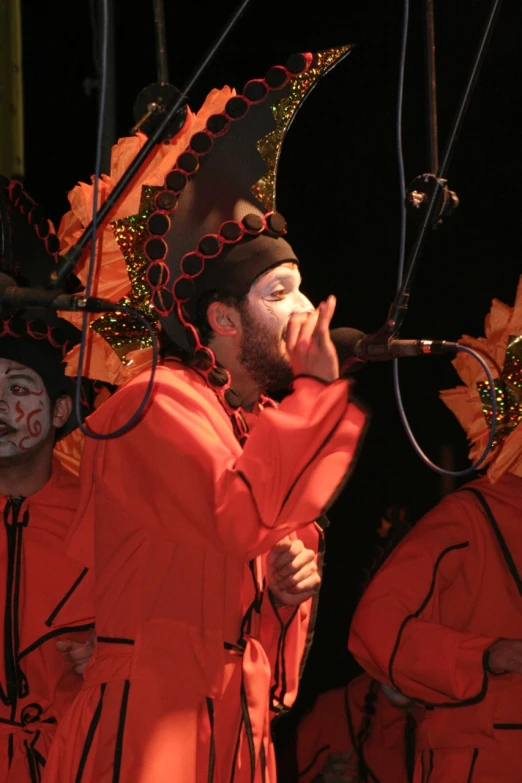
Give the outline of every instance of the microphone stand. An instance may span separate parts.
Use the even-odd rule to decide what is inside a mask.
[[[458,205],[458,200],[455,194],[448,190],[446,177],[459,134],[483,63],[491,36],[500,8],[502,0],[493,0],[464,92],[450,131],[449,137],[438,172],[436,87],[434,53],[434,37],[433,4],[432,0],[426,0],[425,9],[426,51],[430,153],[430,162],[434,173],[422,175],[414,180],[408,188],[407,204],[414,209],[425,212],[407,263],[407,270],[401,286],[389,310],[386,322],[379,331],[380,339],[390,339],[399,333],[407,310],[411,287],[428,230],[440,223],[443,216],[451,214]]]
[[[232,15],[215,42],[195,70],[162,120],[154,129],[144,145],[132,161],[112,191],[96,213],[96,220],[91,222],[86,228],[79,239],[61,259],[56,268],[51,274],[46,287],[52,289],[60,288],[67,277],[75,268],[85,249],[94,238],[93,224],[99,227],[111,211],[116,203],[131,181],[138,173],[148,158],[155,145],[164,140],[179,110],[186,105],[186,96],[209,64],[226,38],[246,9],[251,0],[243,0]]]
[[[410,289],[428,229],[432,229],[442,222],[442,217],[451,214],[459,204],[456,194],[448,190],[446,176],[461,126],[482,66],[487,48],[502,0],[493,0],[464,92],[451,128],[442,163],[438,166],[436,83],[435,77],[433,0],[425,0],[425,26],[428,129],[430,164],[434,173],[417,177],[409,186],[404,204],[403,216],[408,207],[417,211],[423,219],[410,255],[405,276],[400,279],[405,228],[401,225],[401,259],[397,294],[389,310],[387,321],[380,331],[372,336],[372,340],[391,343],[401,326],[407,310]],[[492,420],[487,444],[481,456],[468,468],[458,471],[449,471],[433,463],[419,446],[408,422],[399,386],[398,366],[395,360],[393,369],[394,388],[400,416],[410,442],[423,462],[440,475],[453,478],[468,476],[484,463],[493,446],[496,428],[495,423],[497,405],[494,390],[494,380],[487,362],[481,354],[463,345],[457,344],[458,350],[470,354],[481,364],[489,383],[491,392]]]

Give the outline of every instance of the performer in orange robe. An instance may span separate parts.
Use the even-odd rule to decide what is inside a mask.
[[[163,330],[164,364],[157,369],[152,400],[135,426],[119,438],[85,442],[81,478],[82,493],[70,553],[91,551],[96,573],[95,600],[97,650],[84,685],[55,741],[45,781],[148,783],[274,781],[275,765],[269,725],[273,713],[290,704],[296,692],[312,607],[297,593],[294,607],[274,605],[279,586],[266,562],[272,548],[288,535],[301,537],[306,549],[317,549],[321,531],[317,524],[351,468],[366,415],[350,400],[350,382],[339,378],[338,362],[328,331],[335,303],[332,298],[315,310],[301,290],[296,254],[283,238],[285,221],[255,187],[267,173],[275,175],[276,158],[261,158],[255,143],[273,131],[279,144],[293,111],[274,115],[274,109],[291,96],[299,103],[321,74],[346,53],[345,49],[313,57],[303,54],[246,87],[244,97],[227,95],[208,121],[179,148],[164,187],[157,189],[145,215],[147,234],[133,252],[134,274],[140,258],[146,258],[146,276]],[[128,381],[89,421],[94,431],[107,434],[123,425],[140,404],[150,376],[147,370]],[[279,407],[264,395],[265,390],[291,382],[292,390]],[[137,222],[121,220],[114,227],[123,234]]]
[[[371,675],[427,706],[418,734],[419,753],[414,777],[417,783],[445,781],[483,783],[522,781],[522,538],[522,444],[520,380],[522,333],[522,281],[513,308],[495,301],[486,322],[486,338],[463,338],[464,342],[483,354],[496,378],[498,413],[496,442],[486,475],[447,496],[413,528],[372,581],[354,615],[349,642],[350,650]],[[470,456],[474,459],[484,451],[492,415],[483,370],[468,354],[459,354],[454,363],[465,385],[442,393],[444,400],[457,415],[473,444]]]
[[[62,359],[79,338],[79,332],[60,318],[42,312],[4,312],[0,337],[0,511],[3,521],[0,537],[0,607],[3,631],[0,635],[0,780],[4,783],[39,783],[57,725],[80,688],[81,678],[73,671],[74,649],[88,648],[87,641],[93,627],[92,580],[81,556],[77,561],[66,554],[66,538],[79,498],[79,478],[69,473],[53,455],[55,440],[76,426],[72,405],[73,384],[64,374]],[[2,181],[0,185],[2,272],[12,274],[15,268],[25,284],[36,285],[54,268],[53,247],[57,250],[56,236],[17,182]],[[64,657],[59,647],[70,652]]]
[[[297,758],[299,783],[314,783],[321,780],[321,772],[328,781],[328,773],[335,778],[335,768],[344,768],[344,773],[338,772],[338,780],[366,781],[379,781],[383,783],[411,783],[413,770],[416,724],[419,707],[410,701],[395,705],[377,682],[366,673],[362,673],[350,681],[346,686],[321,693],[312,709],[304,715],[297,728]]]

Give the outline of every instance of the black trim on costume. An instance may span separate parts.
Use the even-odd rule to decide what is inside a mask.
[[[492,512],[490,507],[482,493],[474,488],[470,487],[466,487],[459,491],[466,491],[472,493],[477,499],[481,505],[492,528],[499,545],[509,571],[516,585],[520,595],[522,596],[522,580],[518,572],[514,561],[498,524]]]
[[[286,709],[284,706],[284,700],[287,690],[287,683],[285,653],[285,647],[286,637],[290,626],[298,614],[299,606],[294,607],[287,621],[283,622],[278,611],[273,594],[268,589],[268,595],[269,601],[280,624],[281,630],[278,641],[276,660],[274,670],[274,684],[271,689],[270,694],[270,699],[271,705],[276,701],[281,705],[281,709]],[[278,693],[275,692],[280,688]]]
[[[503,730],[522,730],[522,723],[494,723],[493,726],[494,729]]]
[[[206,699],[207,709],[210,727],[210,746],[209,751],[208,774],[208,778],[207,776],[208,783],[212,783],[214,777],[215,761],[216,753],[215,748],[214,725],[214,706],[212,698],[208,697]]]
[[[8,737],[8,769],[9,767],[10,769],[13,758],[14,750],[14,737],[12,733],[10,733]]]
[[[260,747],[259,756],[261,772],[261,783],[266,783],[266,754],[264,744],[264,739],[262,739]]]
[[[413,783],[416,753],[416,720],[409,711],[406,715],[406,719],[404,733],[404,753],[406,770],[408,783]]]
[[[115,746],[114,763],[112,783],[119,783],[120,779],[122,757],[123,753],[123,739],[130,686],[130,681],[125,679],[124,685],[116,739]]]
[[[330,744],[326,744],[317,750],[315,754],[312,759],[306,767],[300,771],[298,771],[298,777],[301,777],[308,773],[313,767],[322,753],[330,749]]]
[[[12,520],[16,528],[16,554],[15,577],[13,604],[13,652],[15,663],[16,693],[16,698],[24,698],[28,696],[29,692],[29,684],[26,676],[19,664],[19,659],[20,633],[19,629],[20,621],[20,613],[19,608],[22,562],[23,532],[29,521],[29,514],[27,508],[23,516],[22,522],[18,524],[18,518]],[[13,704],[13,719],[15,707]]]
[[[473,752],[471,764],[468,776],[466,783],[471,783],[474,770],[476,762],[478,755],[478,748],[475,748]]]
[[[3,718],[0,717],[0,723],[1,723],[18,727],[22,727],[24,725],[20,722],[19,722]]]
[[[244,726],[249,750],[250,760],[251,783],[254,783],[256,766],[255,747],[253,737],[252,724],[250,719],[244,682],[242,680],[240,695]]]
[[[235,776],[235,772],[237,767],[237,759],[239,750],[241,735],[244,723],[244,718],[242,713],[241,716],[237,738],[232,762],[231,775],[229,783],[234,783]]]
[[[344,690],[344,705],[347,725],[351,743],[358,760],[358,779],[361,781],[367,781],[369,775],[373,783],[380,783],[378,779],[368,765],[364,757],[363,745],[368,737],[369,729],[369,725],[362,725],[356,737],[349,702],[349,689],[347,684]],[[374,680],[372,680],[369,691],[372,691],[379,684]]]
[[[242,654],[244,653],[244,646],[227,642],[224,642],[224,649],[229,650],[231,650],[239,653]]]
[[[22,536],[24,527],[28,524],[28,511],[25,511],[21,522],[17,522],[25,497],[10,498],[7,501],[3,512],[7,551],[6,592],[3,628],[4,646],[5,693],[0,683],[0,700],[7,706],[11,706],[11,720],[15,718],[17,698],[28,695],[28,685],[25,675],[18,664],[19,626],[18,612],[19,608],[19,601]]]
[[[394,688],[404,695],[418,703],[431,708],[441,707],[450,708],[456,708],[477,703],[484,698],[487,690],[488,678],[487,672],[484,665],[484,680],[480,691],[476,696],[461,701],[457,703],[451,702],[435,703],[426,701],[416,697],[408,697],[397,685],[393,676],[393,664],[399,648],[403,632],[407,624],[410,620],[418,618],[431,599],[434,591],[438,568],[443,558],[449,553],[453,551],[469,547],[469,540],[464,542],[450,546],[443,550],[438,556],[434,566],[432,579],[429,590],[419,609],[405,618],[400,627],[388,667],[388,676]]]
[[[262,594],[259,588],[255,571],[255,560],[250,560],[248,565],[253,579],[254,589],[255,593],[254,598],[245,613],[242,619],[240,629],[240,637],[237,643],[238,646],[244,649],[246,643],[244,639],[245,634],[251,634],[252,616],[254,612],[260,613],[261,606]]]
[[[82,778],[88,756],[101,715],[103,704],[103,699],[106,686],[106,683],[102,683],[100,689],[100,697],[97,705],[92,717],[86,736],[79,764],[75,779],[75,783],[81,783]]]
[[[45,634],[19,653],[18,660],[20,660],[27,655],[35,650],[42,644],[54,637],[72,632],[76,632],[94,629],[94,622],[93,622],[75,626],[69,626],[55,629]]]
[[[237,473],[238,477],[243,481],[247,488],[250,494],[252,502],[254,506],[259,522],[263,527],[268,528],[269,526],[264,523],[256,500],[252,486],[250,482],[242,471],[238,470]]]
[[[103,643],[108,643],[130,645],[135,645],[135,640],[127,638],[121,637],[97,636],[96,638],[98,642]]]
[[[287,681],[286,662],[285,649],[286,641],[289,629],[292,623],[298,615],[299,606],[296,606],[292,612],[288,621],[284,625],[281,636],[280,658],[281,664],[280,663],[281,675],[281,688],[276,698],[284,708],[284,699],[287,692]],[[275,690],[274,692],[274,697],[276,697]]]
[[[320,595],[319,589],[312,598],[312,603],[304,648],[299,669],[298,682],[300,682],[306,665],[314,638],[317,619]],[[322,581],[322,576],[324,567],[325,547],[325,539],[324,530],[331,524],[325,514],[316,521],[316,525],[319,527],[318,534],[319,541],[317,553],[317,562],[318,572]]]
[[[86,566],[75,581],[71,587],[64,596],[51,613],[45,622],[46,626],[50,627],[58,614],[89,571],[89,570]]]
[[[40,735],[40,731],[36,731],[33,738],[30,742],[28,740],[24,740],[24,745],[25,747],[31,781],[31,783],[40,783],[41,779],[41,771],[45,766],[46,760],[38,750],[34,747]]]
[[[300,480],[310,465],[316,460],[318,455],[331,440],[338,429],[344,417],[345,409],[344,409],[341,415],[333,427],[320,445],[297,476],[289,488],[283,500],[278,516],[281,514],[293,491]],[[349,395],[347,395],[346,405],[349,401]]]
[[[428,773],[426,779],[426,783],[429,783],[430,778],[434,768],[434,752],[432,748],[431,747],[428,751],[429,757],[429,762]]]

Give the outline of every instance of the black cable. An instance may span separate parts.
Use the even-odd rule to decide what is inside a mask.
[[[129,314],[137,318],[144,324],[148,331],[152,342],[152,365],[149,380],[142,401],[135,412],[126,423],[116,430],[104,434],[98,433],[84,425],[79,417],[79,427],[83,434],[97,440],[106,440],[115,438],[124,434],[130,430],[140,418],[150,399],[154,383],[159,351],[155,333],[149,322],[137,311],[131,308],[125,306],[121,306],[121,312]],[[81,387],[77,382],[76,395],[76,410],[78,416],[78,407],[80,402]],[[83,340],[80,349],[79,367],[81,368],[83,361],[85,344]]]
[[[209,51],[190,78],[177,99],[162,121],[151,134],[144,145],[131,162],[126,170],[96,214],[96,221],[91,222],[86,228],[76,243],[62,258],[62,262],[51,275],[49,281],[49,287],[54,288],[60,287],[66,277],[74,270],[85,248],[95,235],[96,225],[101,223],[107,216],[129,183],[138,172],[156,144],[162,140],[177,112],[185,100],[187,95],[215,55],[219,48],[249,4],[250,0],[242,0],[241,4],[229,20]],[[104,12],[104,48],[106,44],[105,38],[107,37],[106,0],[103,0]],[[106,50],[103,54],[102,70],[103,74],[100,81],[106,80]],[[102,92],[105,94],[105,84]]]
[[[105,434],[97,433],[83,424],[82,419],[81,402],[83,366],[86,351],[88,322],[89,315],[86,311],[83,316],[75,395],[75,411],[79,428],[84,435],[99,440],[105,440],[117,437],[128,431],[138,420],[149,401],[153,386],[158,359],[158,348],[155,334],[151,324],[137,311],[123,305],[118,310],[134,316],[144,324],[150,336],[152,344],[152,366],[149,380],[145,394],[137,410],[125,424],[117,430]],[[96,208],[98,201],[98,186],[100,177],[105,103],[107,80],[108,43],[109,21],[108,0],[102,0],[103,12],[103,31],[101,45],[102,50],[100,75],[99,110],[94,178],[93,195],[93,216],[91,225],[93,238],[90,255],[85,294],[86,299],[91,295],[95,266],[97,215]]]
[[[433,463],[421,449],[415,437],[408,421],[402,398],[400,386],[398,358],[393,360],[393,387],[400,418],[408,439],[422,461],[429,467],[440,475],[455,477],[467,476],[477,470],[483,463],[491,450],[496,433],[496,414],[497,410],[495,389],[493,377],[486,362],[481,355],[466,346],[458,346],[458,350],[472,355],[482,366],[488,379],[490,389],[492,416],[490,432],[487,444],[483,452],[476,462],[468,468],[460,471],[449,471]],[[396,126],[397,130],[397,152],[399,172],[401,205],[401,215],[399,265],[397,280],[398,295],[407,287],[402,284],[404,269],[404,259],[406,235],[406,216],[404,158],[402,146],[402,112],[405,64],[409,18],[409,0],[404,0],[404,7],[398,85],[397,112]],[[436,200],[434,195],[430,208],[434,205]],[[477,70],[474,66],[472,74]],[[465,95],[470,95],[467,89]],[[458,116],[463,116],[461,111]]]

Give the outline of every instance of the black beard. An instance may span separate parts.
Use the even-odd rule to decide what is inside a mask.
[[[264,391],[279,391],[289,387],[293,379],[293,374],[289,361],[281,354],[280,339],[277,335],[267,333],[265,324],[260,322],[249,312],[248,307],[245,305],[240,308],[243,331],[239,357],[239,362],[248,372],[257,385]]]

